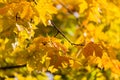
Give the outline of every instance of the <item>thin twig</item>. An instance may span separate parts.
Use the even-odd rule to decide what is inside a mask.
[[[69,12],[67,13],[73,14],[73,12],[65,5],[60,1],[58,0],[58,2]]]
[[[13,69],[17,68],[26,67],[26,64],[22,64],[24,65],[18,65],[12,66],[0,67],[1,70]]]
[[[59,34],[58,30],[57,33],[53,36],[55,37]]]
[[[69,14],[74,15],[73,12],[74,11],[72,11],[65,5],[60,1],[58,0],[59,4],[60,4],[67,10]],[[77,18],[74,16],[76,18],[76,22],[77,22],[80,27],[81,25],[80,21],[79,23],[79,18]]]
[[[32,1],[36,4],[34,5],[37,5],[37,1],[35,0]]]
[[[57,28],[57,26],[53,23],[55,22],[51,21],[51,24],[57,31],[59,33],[72,45],[80,46],[84,46],[84,44],[76,44],[70,41],[64,34],[61,30]]]

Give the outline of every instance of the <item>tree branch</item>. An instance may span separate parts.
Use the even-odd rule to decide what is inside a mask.
[[[22,64],[24,65],[18,65],[12,66],[0,67],[0,70],[4,70],[11,69],[19,68],[26,67],[26,64]]]
[[[55,22],[51,21],[51,24],[57,31],[59,33],[72,45],[80,46],[84,46],[84,44],[76,44],[70,41],[64,34],[61,30],[57,28],[57,26],[53,23]]]
[[[73,12],[65,5],[60,1],[58,0],[59,4],[61,4],[68,12],[69,13],[73,15]]]
[[[79,23],[79,18],[75,16],[73,11],[72,11],[65,5],[59,0],[58,0],[59,4],[63,6],[63,8],[65,8],[68,12],[69,14],[74,15],[74,16],[76,19],[77,24],[80,26],[82,26],[80,22]]]

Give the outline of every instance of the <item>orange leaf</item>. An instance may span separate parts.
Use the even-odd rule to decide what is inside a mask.
[[[99,57],[102,57],[102,52],[103,50],[99,45],[92,42],[88,43],[83,49],[83,54],[86,58],[90,56],[93,56],[94,51],[95,53],[95,55]]]
[[[0,6],[0,15],[2,15],[6,14],[9,8],[10,7],[6,6],[1,8]]]

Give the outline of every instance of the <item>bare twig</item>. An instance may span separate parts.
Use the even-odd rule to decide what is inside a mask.
[[[53,36],[55,37],[59,34],[58,30],[57,33]]]
[[[34,5],[37,5],[37,1],[35,0],[32,1],[36,4]]]
[[[26,67],[26,64],[22,64],[24,65],[18,65],[12,66],[0,67],[0,70],[4,70],[11,69],[19,68]]]
[[[67,13],[73,14],[73,12],[65,5],[60,1],[58,0],[59,4],[60,4],[69,12]]]
[[[59,0],[58,0],[59,4],[63,6],[63,8],[65,8],[68,12],[69,14],[74,15],[74,16],[76,19],[76,21],[79,26],[82,26],[80,22],[78,17],[75,16],[73,11],[72,11],[64,4]]]
[[[64,34],[61,30],[57,28],[57,26],[53,23],[55,22],[51,21],[51,25],[56,29],[58,33],[56,34],[60,33],[71,45],[82,46],[84,46],[84,44],[76,44],[70,41]]]

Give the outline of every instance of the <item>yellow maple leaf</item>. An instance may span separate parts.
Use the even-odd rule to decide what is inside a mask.
[[[88,8],[88,5],[85,0],[82,0],[80,4],[79,3],[79,8],[80,8],[79,12],[82,13]]]
[[[28,20],[30,20],[30,19],[33,15],[34,13],[31,6],[30,5],[29,3],[28,5],[24,6],[23,11],[22,10],[20,15],[21,19],[25,19],[24,18]]]
[[[106,53],[104,53],[101,60],[102,62],[102,66],[106,69],[111,69],[112,72],[118,74],[120,74],[120,62],[119,61],[115,59],[111,59]]]
[[[35,9],[37,10],[38,16],[39,16],[41,21],[42,21],[45,26],[47,25],[47,21],[52,19],[51,14],[56,14],[57,12],[56,8],[54,7],[51,0],[39,0],[37,3],[37,5],[35,5]]]

